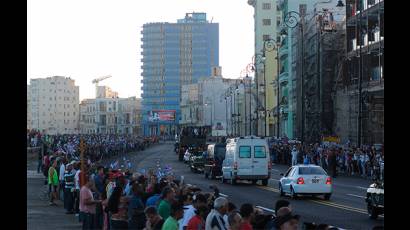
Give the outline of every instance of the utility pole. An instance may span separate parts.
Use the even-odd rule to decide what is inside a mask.
[[[301,53],[302,51],[301,58],[302,59],[301,66],[301,110],[301,116],[302,120],[301,129],[301,142],[304,143],[304,139],[305,119],[305,106],[304,87],[304,31],[303,27],[304,21],[304,12],[301,12],[301,21],[300,25],[301,39]]]
[[[358,34],[359,48],[359,70],[358,89],[358,118],[357,137],[357,141],[358,147],[360,147],[362,142],[361,138],[362,132],[362,86],[363,68],[362,63],[362,40],[361,21],[363,8],[361,6],[360,8],[358,24],[359,24]]]
[[[85,182],[85,173],[86,175],[85,168],[84,155],[84,151],[86,146],[85,145],[84,140],[82,137],[80,140],[80,147],[79,145],[80,153],[80,162],[81,166],[80,164],[81,172],[82,172],[81,175],[81,181]]]

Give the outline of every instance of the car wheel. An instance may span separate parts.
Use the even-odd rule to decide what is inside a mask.
[[[325,200],[329,200],[331,196],[331,193],[326,193],[328,194],[324,194],[324,198]]]
[[[252,180],[252,184],[255,185],[256,185],[257,181],[258,180]]]
[[[368,209],[367,207],[370,220],[371,219],[375,219],[373,220],[377,219],[378,216],[377,209],[371,205],[368,205]]]
[[[290,195],[292,199],[296,199],[297,197],[297,195],[294,191],[293,187],[291,187],[290,190]]]
[[[283,189],[280,183],[279,184],[279,193],[280,197],[282,197],[286,194],[283,192]]]
[[[226,180],[222,174],[221,179],[222,184],[223,184],[227,181]]]
[[[268,184],[268,179],[263,179],[262,181],[262,185],[265,186],[269,185]]]

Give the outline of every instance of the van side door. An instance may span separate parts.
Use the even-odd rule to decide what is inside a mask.
[[[268,165],[269,163],[269,157],[268,150],[265,145],[261,145],[255,144],[253,147],[253,157],[252,161],[253,169],[253,175],[261,176],[262,175],[268,175],[269,173]]]

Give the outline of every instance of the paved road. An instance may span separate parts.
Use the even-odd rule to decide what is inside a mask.
[[[319,198],[315,199],[308,197],[301,198],[297,200],[292,200],[286,197],[284,199],[289,199],[296,213],[302,216],[300,221],[307,222],[326,223],[346,229],[370,229],[374,226],[379,225],[384,225],[383,217],[376,220],[370,220],[367,215],[364,199],[365,193],[365,189],[370,182],[360,178],[353,178],[339,177],[334,179],[334,192],[329,202]],[[286,171],[287,166],[279,165],[274,165],[272,179],[268,188],[260,185],[253,185],[244,182],[234,186],[229,184],[223,184],[218,180],[212,181],[204,178],[204,174],[198,174],[192,173],[186,165],[178,161],[176,155],[173,151],[173,145],[170,143],[153,146],[142,152],[131,154],[126,158],[131,160],[134,167],[147,169],[152,168],[156,168],[156,160],[160,159],[162,166],[169,165],[173,170],[177,176],[184,175],[186,183],[195,184],[205,191],[210,191],[209,184],[216,184],[222,194],[227,195],[229,200],[235,203],[239,206],[243,203],[247,202],[264,207],[268,209],[274,209],[275,202],[280,199],[277,188],[277,181],[280,173]],[[61,204],[59,207],[51,207],[45,202],[39,200],[38,195],[43,181],[40,177],[36,176],[36,172],[28,171],[27,190],[27,217],[28,229],[81,229],[80,225],[74,216],[65,214]]]
[[[346,229],[370,229],[374,226],[379,225],[384,225],[383,217],[375,221],[369,219],[367,214],[364,200],[365,192],[365,188],[369,185],[369,181],[359,178],[345,178],[339,177],[334,179],[334,192],[330,201],[325,201],[321,198],[315,199],[308,197],[303,197],[297,200],[291,200],[287,197],[283,198],[290,200],[295,212],[302,216],[301,222],[307,222],[326,223]],[[228,199],[239,205],[243,203],[248,202],[270,209],[274,209],[275,202],[280,199],[277,188],[277,181],[280,173],[286,171],[286,166],[279,165],[275,165],[270,183],[274,187],[264,187],[260,185],[252,185],[248,183],[241,183],[235,186],[228,184],[223,184],[218,180],[212,181],[204,178],[204,174],[197,174],[193,173],[189,170],[188,166],[178,161],[171,144],[164,144],[155,148],[155,153],[148,156],[139,162],[135,162],[139,167],[150,168],[155,168],[157,158],[161,159],[162,165],[168,165],[172,167],[177,176],[184,175],[186,183],[196,184],[202,189],[210,192],[209,185],[213,183],[219,187],[221,193],[228,195]]]

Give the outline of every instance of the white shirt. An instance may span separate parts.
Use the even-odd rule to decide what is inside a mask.
[[[292,158],[295,159],[297,158],[298,152],[297,150],[292,150],[291,155],[292,153]]]
[[[183,207],[188,209],[184,209],[184,214],[181,222],[178,229],[183,230],[184,225],[185,226],[188,226],[188,224],[190,220],[194,215],[195,217],[195,211],[196,209],[192,206],[194,205],[187,205]]]
[[[63,163],[62,163],[60,167],[59,174],[59,179],[60,181],[64,181],[65,166]]]
[[[79,178],[79,174],[81,170],[77,170],[79,171],[76,171],[76,173],[74,177],[75,184],[75,188],[79,190],[80,190]]]

